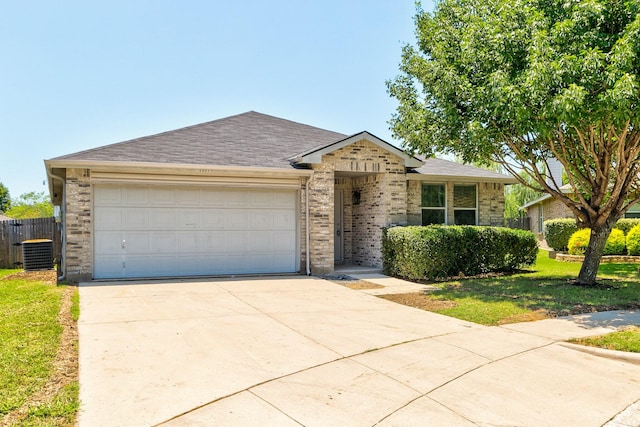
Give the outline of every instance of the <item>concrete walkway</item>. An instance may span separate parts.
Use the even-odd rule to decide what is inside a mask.
[[[410,426],[439,425],[602,426],[619,414],[629,423],[635,422],[634,404],[640,400],[640,365],[628,361],[602,357],[565,346],[560,340],[610,330],[631,319],[635,324],[637,313],[620,313],[607,319],[577,318],[493,327],[485,327],[396,304],[319,278],[292,277],[195,281],[85,283],[80,286],[81,316],[78,324],[80,340],[80,426],[214,425],[219,426]]]

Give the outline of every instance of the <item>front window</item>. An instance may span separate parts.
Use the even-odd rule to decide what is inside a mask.
[[[477,225],[477,189],[476,185],[454,185],[454,223],[457,225]]]
[[[444,184],[422,184],[421,200],[422,210],[422,225],[439,224],[445,224],[446,220],[446,193]]]

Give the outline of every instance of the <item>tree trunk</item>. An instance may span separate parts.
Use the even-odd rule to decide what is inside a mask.
[[[605,226],[591,229],[590,240],[586,250],[584,260],[577,279],[577,284],[582,285],[594,285],[596,282],[596,278],[599,266],[607,239],[611,232],[611,227]]]

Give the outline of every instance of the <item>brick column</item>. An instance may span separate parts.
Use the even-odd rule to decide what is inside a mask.
[[[66,206],[65,224],[66,256],[65,261],[67,280],[75,282],[92,279],[93,262],[92,243],[92,227],[91,216],[92,196],[89,169],[67,169],[66,174],[65,202]]]

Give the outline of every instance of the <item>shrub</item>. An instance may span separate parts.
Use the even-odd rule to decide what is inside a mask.
[[[619,220],[618,220],[614,226],[615,229],[618,229],[622,230],[625,236],[628,235],[629,231],[634,227],[640,224],[640,218],[623,218]]]
[[[534,264],[537,253],[537,242],[532,232],[521,230],[514,230],[498,227],[468,226],[412,226],[408,227],[396,227],[385,230],[383,234],[383,266],[386,274],[414,279],[429,279],[449,277],[460,274],[469,275],[491,272],[512,271],[521,266]]]
[[[574,255],[584,255],[590,240],[591,229],[586,228],[576,231],[569,240],[568,247],[568,253]],[[607,239],[603,252],[603,255],[621,255],[625,253],[625,240],[623,230],[616,229],[612,229],[611,233]]]
[[[567,250],[570,237],[578,230],[575,219],[569,218],[562,218],[558,219],[551,219],[544,222],[544,237],[548,245],[555,250],[560,251]]]
[[[603,254],[606,255],[624,255],[626,252],[626,245],[624,232],[620,229],[614,228],[611,233],[607,239],[604,249]]]
[[[584,228],[579,230],[572,234],[569,240],[567,247],[569,250],[569,254],[574,255],[584,255],[589,245],[589,241],[591,236],[591,228]]]
[[[626,239],[626,244],[627,250],[629,255],[640,255],[640,224],[631,228],[627,234]]]

